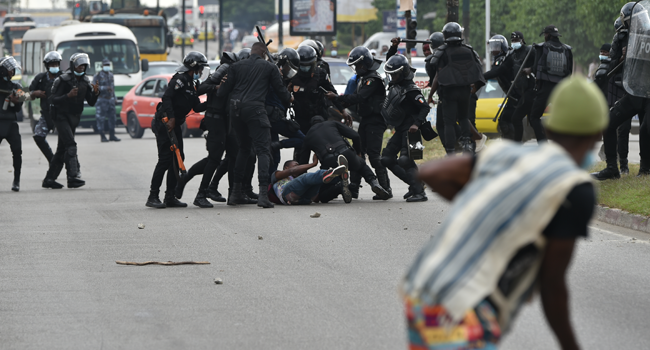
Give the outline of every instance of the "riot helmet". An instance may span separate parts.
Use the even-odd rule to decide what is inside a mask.
[[[292,48],[286,48],[278,53],[278,61],[277,66],[281,69],[282,73],[285,78],[289,79],[293,78],[300,68],[300,57],[297,51]]]
[[[49,64],[55,62],[59,63],[63,60],[61,54],[56,51],[52,51],[47,53],[44,57],[43,62],[46,68],[48,68]]]
[[[504,36],[500,35],[494,35],[488,40],[489,49],[493,55],[497,56],[498,55],[506,53],[508,50],[508,44],[507,40]]]
[[[307,39],[308,40],[304,40],[299,46],[299,47],[303,46],[307,46],[311,47],[316,51],[317,55],[318,59],[319,57],[320,59],[321,55],[319,52],[319,47],[316,41],[315,40]]]
[[[408,80],[413,79],[414,75],[414,71],[409,64],[407,58],[400,54],[396,54],[391,57],[386,63],[384,67],[384,71],[390,79],[390,83],[398,83],[404,80]]]
[[[220,64],[230,64],[238,61],[239,60],[237,55],[235,53],[231,52],[223,52],[220,60]]]
[[[9,56],[0,60],[0,76],[4,78],[6,81],[10,81],[12,77],[16,74],[16,70],[20,70],[21,68],[20,64],[17,62],[13,56]]]
[[[462,36],[462,27],[458,23],[454,22],[449,22],[443,27],[442,34],[443,34],[445,43],[459,43],[463,41]]]
[[[237,55],[240,61],[241,60],[247,59],[250,57],[251,49],[249,48],[242,48],[237,54]]]
[[[435,49],[444,44],[445,40],[444,36],[442,32],[435,32],[430,35],[429,40],[431,42],[430,47],[431,51],[435,50]]]
[[[90,65],[90,61],[89,56],[85,53],[74,53],[70,58],[70,59],[69,65],[70,71],[74,72],[75,75],[79,76],[83,75],[89,66]],[[83,72],[77,72],[75,69],[83,65],[85,66],[83,70]]]
[[[623,28],[623,23],[620,17],[618,18],[617,18],[614,24],[614,26],[615,32],[618,32],[625,28]]]
[[[362,46],[358,46],[353,49],[350,53],[347,60],[347,65],[354,69],[357,74],[362,75],[370,71],[377,70],[380,65],[379,61],[373,57],[369,49]]]
[[[620,18],[622,22],[624,27],[629,30],[632,14],[633,8],[635,7],[636,3],[634,2],[627,2],[621,9],[620,14]]]
[[[190,52],[184,57],[182,66],[176,69],[177,72],[183,72],[201,70],[205,67],[209,65],[206,57],[202,53],[195,51]]]
[[[303,76],[310,76],[315,71],[317,64],[317,58],[318,58],[316,50],[309,46],[299,46],[297,52],[299,56],[299,74]]]
[[[318,47],[317,52],[319,61],[322,58],[324,54],[324,45],[319,41],[315,40],[316,43]]]

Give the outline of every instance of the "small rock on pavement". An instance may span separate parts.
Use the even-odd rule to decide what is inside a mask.
[[[263,240],[263,237],[262,236],[258,236],[258,240]]]
[[[313,213],[315,214],[310,215],[311,218],[318,218],[322,215],[318,212]]]
[[[145,225],[141,223],[139,224],[138,225],[139,230],[140,229],[144,229],[145,227]]]
[[[215,284],[223,284],[223,280],[220,278],[216,278],[214,281]]]

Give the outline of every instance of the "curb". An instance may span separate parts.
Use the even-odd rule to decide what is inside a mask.
[[[597,213],[596,220],[622,227],[647,233],[650,233],[650,217],[629,213],[619,209],[609,208],[610,207],[597,206],[596,209]]]

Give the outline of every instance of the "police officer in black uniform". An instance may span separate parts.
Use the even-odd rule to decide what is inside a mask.
[[[617,133],[617,148],[619,157],[620,173],[629,174],[628,160],[629,146],[629,137],[631,129],[632,119],[629,119],[619,126]],[[623,77],[622,70],[609,77],[608,91],[607,100],[611,109],[617,101],[627,94],[623,86]],[[614,46],[618,47],[622,41],[628,36],[628,30],[623,25],[620,17],[614,22],[614,27],[616,34],[613,39],[610,49],[610,53],[613,51],[618,51],[618,49],[612,50]],[[615,68],[616,62],[612,63],[610,56],[609,71]],[[604,155],[604,144],[602,147]]]
[[[183,150],[182,127],[187,115],[190,111],[201,112],[206,110],[207,102],[201,103],[198,96],[196,82],[200,77],[203,70],[208,64],[206,57],[201,52],[190,52],[184,57],[182,66],[176,69],[177,73],[171,79],[163,95],[162,100],[157,106],[154,120],[152,124],[152,129],[155,133],[158,150],[158,160],[152,176],[150,193],[145,206],[155,208],[178,207],[187,207],[186,203],[180,202],[175,196],[175,190],[177,183],[178,170],[174,164],[176,155],[170,149],[172,142],[169,133],[174,133],[182,158],[184,158]],[[167,172],[165,197],[162,203],[159,198],[159,192],[165,174]],[[162,122],[165,117],[169,119],[166,123]]]
[[[267,50],[264,43],[254,43],[251,52],[250,59],[240,61],[232,65],[228,73],[228,80],[218,89],[217,96],[222,97],[230,96],[230,115],[239,140],[240,149],[235,166],[235,177],[231,195],[233,203],[245,203],[244,193],[242,186],[248,156],[253,148],[257,156],[259,188],[260,192],[257,205],[264,208],[272,208],[273,204],[268,200],[268,185],[270,181],[268,170],[271,159],[270,144],[270,124],[265,107],[266,96],[270,86],[274,90],[283,103],[287,104],[293,99],[283,83],[278,67],[265,60]]]
[[[430,109],[421,92],[413,80],[415,69],[411,68],[406,57],[398,54],[391,57],[384,66],[385,73],[390,76],[390,81],[388,91],[381,113],[387,124],[395,126],[395,132],[388,142],[382,153],[381,162],[397,176],[409,185],[409,191],[413,194],[405,200],[409,202],[419,202],[428,200],[422,184],[418,177],[418,169],[416,164],[408,155],[408,133],[416,133],[425,121]]]
[[[19,98],[17,90],[22,90],[22,86],[16,82],[12,82],[11,79],[15,74],[17,69],[21,69],[20,65],[12,56],[3,58],[0,62],[0,89],[6,92],[0,92],[0,100],[4,101],[2,110],[0,110],[0,142],[5,139],[9,144],[13,159],[14,177],[11,187],[12,191],[18,192],[20,187],[20,180],[22,161],[22,157],[21,138],[17,121],[16,113],[20,111],[22,107],[22,103]]]
[[[307,46],[311,47],[316,51],[317,55],[317,66],[325,71],[329,78],[330,74],[331,76],[329,63],[323,60],[324,50],[324,45],[320,41],[309,39],[307,39],[300,44],[299,47],[303,46]]]
[[[488,42],[489,49],[491,52],[493,60],[490,71],[484,73],[485,80],[496,79],[499,85],[504,92],[508,92],[514,79],[516,72],[513,73],[512,66],[512,59],[508,59],[509,53],[507,39],[501,35],[494,35]],[[521,97],[516,91],[512,91],[506,103],[501,112],[498,124],[502,138],[514,140],[514,128],[512,120],[512,116],[516,107],[517,102]]]
[[[523,139],[524,126],[523,123],[523,118],[530,114],[534,99],[534,90],[535,82],[533,74],[522,72],[514,83],[515,86],[513,90],[520,96],[512,116],[512,120],[514,131],[514,140],[520,143]],[[528,56],[528,60],[525,62],[527,56],[532,47],[526,44],[523,33],[519,31],[515,31],[511,33],[511,42],[512,50],[509,51],[505,64],[510,66],[515,77],[521,67],[528,68],[532,67],[534,63],[534,57],[532,53]]]
[[[559,37],[561,37],[557,28],[553,25],[548,25],[539,36],[544,35],[545,42],[534,45],[534,63],[532,68],[527,68],[525,72],[527,74],[534,73],[536,78],[535,92],[534,99],[531,111],[529,115],[529,121],[535,133],[536,138],[538,142],[546,140],[545,132],[541,122],[541,118],[547,106],[550,95],[555,86],[563,79],[572,74],[573,62],[572,48],[569,46],[560,42]]]
[[[444,120],[446,126],[452,125],[457,122],[460,127],[461,133],[459,141],[463,151],[473,153],[475,145],[471,138],[470,125],[468,121],[468,108],[470,96],[479,88],[485,84],[482,71],[482,66],[477,53],[468,45],[463,44],[462,29],[458,23],[450,22],[445,25],[442,32],[446,43],[435,50],[431,62],[438,70],[430,93],[438,92]],[[456,136],[454,128],[445,127],[444,147],[448,155],[455,153]]]
[[[84,99],[90,106],[94,106],[99,95],[99,85],[91,85],[91,81],[85,73],[90,63],[89,56],[85,53],[76,53],[71,56],[68,70],[53,81],[50,99],[50,109],[58,135],[58,142],[57,149],[49,165],[49,168],[41,187],[58,189],[64,186],[55,181],[60,173],[65,162],[67,173],[67,188],[77,188],[86,184],[80,177],[80,171],[77,156],[77,145],[74,139],[76,127],[78,126],[84,106]]]
[[[650,151],[649,136],[647,131],[648,115],[650,111],[650,100],[623,92],[624,94],[610,110],[610,124],[603,134],[603,141],[607,167],[599,172],[591,174],[598,180],[619,179],[620,175],[617,160],[617,140],[618,128],[636,115],[640,117],[641,125],[639,135],[640,159],[640,167],[638,176],[650,175]],[[644,10],[640,4],[629,2],[622,7],[620,14],[623,30],[619,30],[614,37],[610,52],[610,72],[613,71],[614,79],[622,77],[628,67],[623,64],[626,58],[629,38],[629,30],[633,11],[637,13]]]
[[[43,61],[46,71],[36,75],[32,81],[29,88],[30,94],[33,98],[40,98],[41,117],[34,128],[34,140],[37,145],[49,163],[52,159],[53,153],[46,139],[47,134],[54,128],[54,121],[50,113],[50,106],[48,101],[48,97],[51,93],[51,88],[55,79],[61,75],[60,68],[60,64],[62,60],[62,56],[56,51],[51,51],[46,54]]]
[[[609,52],[611,48],[611,44],[606,43],[601,46],[600,51],[599,58],[600,64],[594,73],[594,81],[602,91],[606,98],[608,94],[608,90],[609,80],[607,74],[609,71],[609,64],[611,63],[611,59],[609,57]]]
[[[377,72],[381,64],[380,60],[374,58],[366,47],[360,46],[353,49],[350,53],[346,63],[355,70],[357,77],[356,91],[352,94],[340,96],[331,92],[327,97],[336,101],[346,107],[355,106],[357,115],[362,118],[358,129],[361,137],[362,160],[367,155],[371,166],[375,169],[379,183],[393,196],[386,167],[381,163],[381,154],[384,132],[388,128],[381,114],[381,107],[386,95],[384,82],[382,78]],[[353,172],[350,187],[353,197],[357,196],[361,177]]]

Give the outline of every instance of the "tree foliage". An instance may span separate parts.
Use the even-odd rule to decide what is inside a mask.
[[[223,20],[226,22],[232,22],[236,27],[243,28],[248,31],[252,30],[255,24],[260,21],[273,21],[275,18],[275,2],[272,0],[223,0]]]

